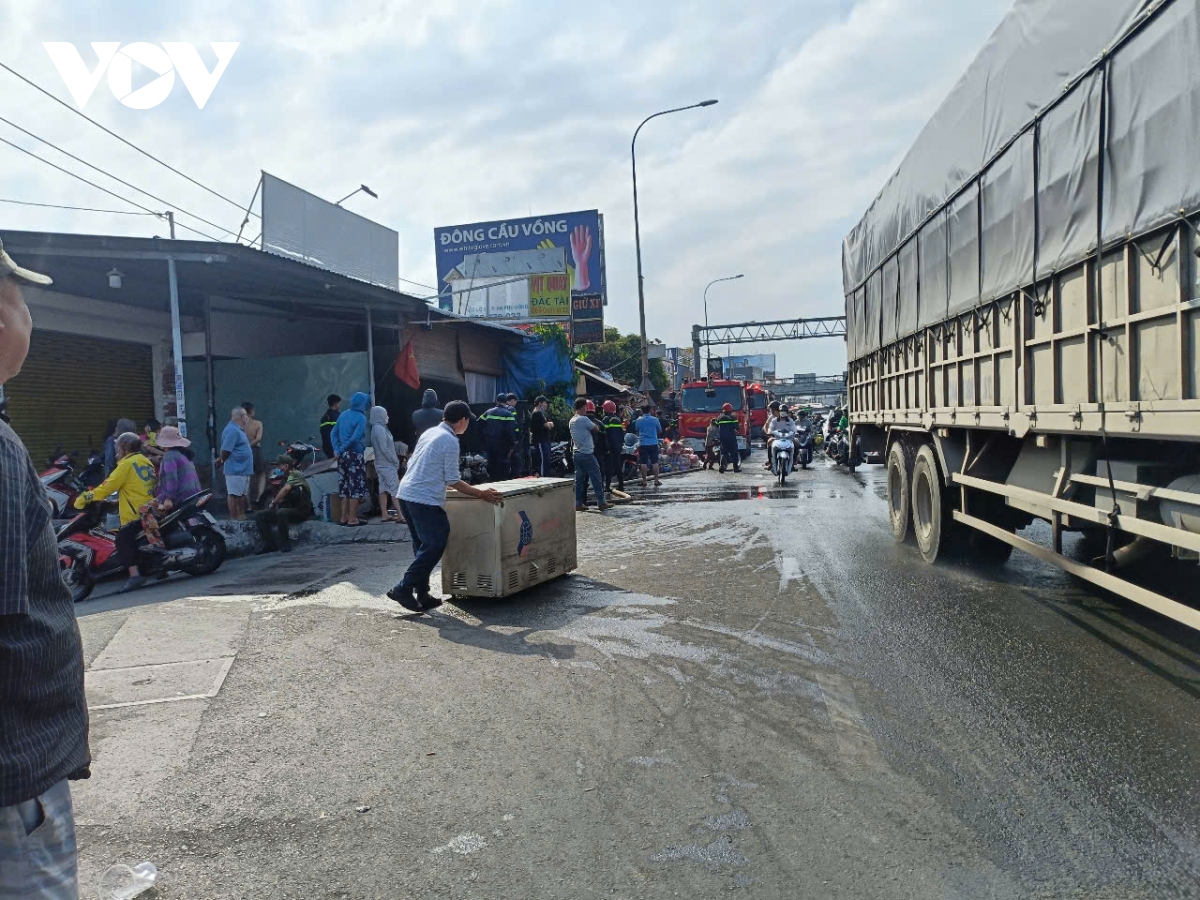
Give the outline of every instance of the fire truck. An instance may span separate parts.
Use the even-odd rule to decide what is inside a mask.
[[[681,440],[694,451],[703,452],[708,425],[722,412],[724,404],[730,403],[739,422],[738,445],[741,456],[744,460],[750,456],[751,411],[747,387],[743,382],[711,377],[701,380],[683,383],[680,400],[679,425]]]
[[[750,437],[761,439],[765,438],[765,427],[769,414],[768,405],[774,398],[774,393],[754,382],[747,388],[750,416]]]

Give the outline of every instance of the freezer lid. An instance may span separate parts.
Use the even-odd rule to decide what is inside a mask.
[[[505,499],[526,495],[540,493],[565,487],[574,488],[574,479],[535,477],[489,483],[481,487],[494,489],[503,495]],[[459,494],[453,490],[447,490],[447,501],[473,501],[476,499]]]

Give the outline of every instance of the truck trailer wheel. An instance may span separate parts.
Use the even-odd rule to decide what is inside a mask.
[[[906,541],[911,534],[911,499],[912,495],[910,486],[911,456],[905,444],[898,440],[892,444],[887,461],[887,496],[891,529],[895,539],[900,542]]]
[[[947,509],[946,498],[933,449],[927,443],[918,449],[913,467],[911,482],[911,507],[914,536],[923,558],[933,564],[947,549],[944,539],[950,532],[952,523]]]

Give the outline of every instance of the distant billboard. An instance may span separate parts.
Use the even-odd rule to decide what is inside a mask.
[[[760,354],[752,355],[732,356],[728,358],[728,364],[734,367],[741,368],[755,368],[772,372],[776,372],[776,358],[775,354]]]
[[[267,251],[366,282],[398,290],[399,245],[397,232],[347,210],[264,172],[262,176],[262,249]]]
[[[456,312],[475,317],[485,317],[477,312],[479,304],[473,299],[463,305],[464,294],[477,288],[476,281],[485,280],[494,285],[501,281],[517,285],[509,297],[511,303],[500,306],[506,313],[498,316],[491,304],[486,304],[486,318],[541,318],[551,316],[572,317],[571,299],[583,296],[599,296],[601,306],[607,305],[603,245],[603,217],[595,210],[552,215],[476,223],[434,229],[435,255],[441,308]],[[547,270],[533,272],[524,280],[519,272],[503,277],[490,273],[484,274],[484,265],[495,258],[520,256],[531,251],[554,251],[562,251],[564,266],[553,273]],[[519,314],[523,296],[529,307]],[[566,280],[555,278],[554,274],[565,274]]]

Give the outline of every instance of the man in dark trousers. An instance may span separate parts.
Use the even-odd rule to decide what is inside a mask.
[[[330,394],[327,398],[328,408],[322,416],[319,426],[323,450],[327,459],[334,459],[334,451],[330,435],[340,414],[340,405],[342,398],[336,394]]]
[[[89,777],[88,715],[84,689],[84,658],[72,597],[59,572],[59,553],[47,497],[27,450],[8,424],[0,422],[0,898],[78,898],[76,837],[69,780]],[[20,268],[0,246],[0,386],[19,374],[28,352],[32,321],[22,294],[21,283],[47,285],[51,278]]]
[[[501,394],[496,397],[495,405],[480,417],[488,461],[488,472],[493,481],[508,480],[511,476],[510,457],[516,444],[516,419],[514,411],[508,405],[508,394]]]
[[[553,433],[554,422],[549,417],[548,408],[549,400],[544,396],[539,396],[535,401],[534,410],[530,419],[530,444],[538,448],[539,458],[539,472],[542,477],[549,477],[550,473],[549,467],[551,454],[551,437]]]
[[[723,404],[721,415],[716,419],[715,423],[718,429],[721,454],[719,472],[724,474],[727,466],[731,461],[735,473],[740,473],[740,456],[737,441],[737,435],[740,424],[730,403]]]
[[[442,422],[443,411],[439,406],[439,399],[437,393],[432,389],[425,389],[421,406],[411,414],[416,440],[427,430],[437,426]]]
[[[451,487],[459,494],[497,504],[502,502],[503,496],[493,488],[478,488],[461,481],[459,465],[460,453],[459,437],[469,426],[472,416],[468,405],[461,401],[450,401],[444,408],[442,424],[425,432],[418,441],[408,463],[407,471],[400,484],[398,498],[403,516],[410,528],[414,557],[401,582],[387,592],[387,596],[405,608],[417,612],[425,612],[440,606],[443,601],[430,593],[430,575],[441,559],[449,540],[450,524],[445,509],[447,488]]]
[[[604,441],[607,445],[608,451],[607,459],[608,467],[605,473],[606,490],[612,491],[611,483],[614,476],[618,479],[618,490],[624,492],[623,460],[625,429],[625,425],[617,414],[617,405],[612,399],[603,403],[604,417],[601,421]]]

